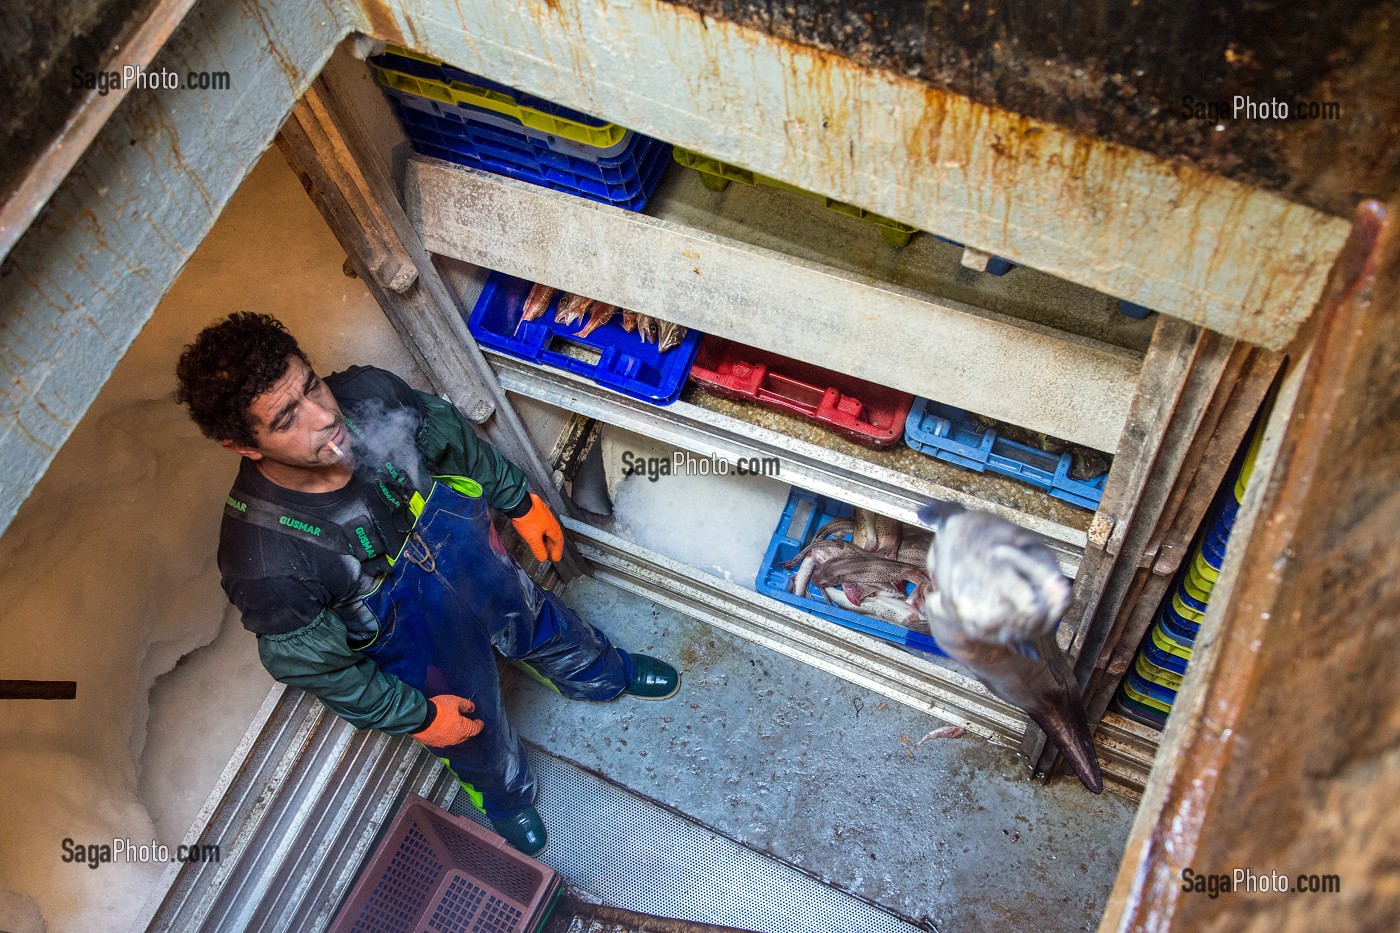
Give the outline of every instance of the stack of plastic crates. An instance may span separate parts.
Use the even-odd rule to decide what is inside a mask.
[[[393,45],[369,62],[415,151],[630,210],[642,210],[670,161],[670,145],[458,69],[441,61]]]
[[[1206,529],[1144,639],[1114,698],[1113,708],[1126,717],[1158,729],[1163,728],[1172,709],[1194,649],[1195,642],[1224,559],[1226,549],[1253,466],[1262,432],[1257,432],[1231,490],[1225,494],[1206,525]]]

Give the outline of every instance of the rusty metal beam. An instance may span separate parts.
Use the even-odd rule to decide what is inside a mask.
[[[1260,448],[1225,560],[1100,928],[1106,931],[1236,929],[1295,931],[1337,928],[1380,930],[1394,927],[1400,776],[1400,691],[1392,666],[1400,646],[1400,537],[1400,487],[1394,481],[1400,465],[1400,346],[1400,228],[1392,206],[1369,202],[1358,209],[1355,232],[1338,261],[1311,340],[1289,355],[1300,364],[1286,374]],[[1340,880],[1340,893],[1205,897],[1183,892],[1182,870],[1225,871],[1229,865],[1281,872],[1292,890],[1299,873],[1327,873]]]
[[[0,208],[0,261],[7,255],[128,93],[129,85],[123,82],[114,87],[94,87],[86,91],[59,131],[23,174]],[[129,35],[119,36],[110,60],[101,66],[101,71],[120,74],[127,68],[149,70],[154,58],[193,6],[194,0],[160,0],[142,22],[131,25]]]
[[[396,199],[391,180],[378,164],[372,146],[356,121],[355,78],[364,72],[344,53],[336,56],[294,109],[278,138],[278,144],[394,328],[436,390],[450,398],[506,457],[528,474],[532,488],[559,514],[569,514],[569,503],[553,483],[550,467],[544,463],[462,320],[456,302]],[[566,581],[584,573],[583,561],[569,540],[560,563]]]
[[[803,0],[667,0],[697,11],[742,23],[784,39],[818,47],[1079,132],[1148,151],[1175,162],[1184,162],[1338,216],[1349,216],[1360,194],[1382,195],[1400,186],[1400,85],[1391,78],[1400,68],[1400,47],[1392,32],[1397,8],[1393,0],[1330,0],[1236,4],[1207,0]],[[1290,119],[1273,119],[1274,104],[1290,107]],[[1236,94],[1256,106],[1234,111]],[[1270,118],[1260,119],[1258,104],[1266,102]]]
[[[621,124],[902,221],[1240,339],[1277,349],[1289,341],[1321,292],[1324,275],[1346,234],[1347,222],[1271,194],[1133,149],[1087,137],[830,53],[656,0],[622,4],[585,0],[501,4],[483,0],[361,0],[360,29]]]

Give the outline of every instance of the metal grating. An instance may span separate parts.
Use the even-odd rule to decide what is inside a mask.
[[[541,788],[538,807],[549,831],[549,844],[538,860],[559,872],[570,885],[613,905],[639,912],[768,933],[921,933],[920,928],[893,914],[825,884],[777,860],[742,845],[556,757],[532,748],[529,755]],[[450,811],[488,826],[484,816],[472,806],[465,794],[457,794]]]

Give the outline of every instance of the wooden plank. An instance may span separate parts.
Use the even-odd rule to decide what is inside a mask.
[[[1073,600],[1058,637],[1074,665],[1080,687],[1087,686],[1112,636],[1119,609],[1130,594],[1138,566],[1142,565],[1159,518],[1208,407],[1207,403],[1226,374],[1233,342],[1177,320],[1163,317],[1159,322],[1142,369],[1142,376],[1123,434],[1123,450],[1133,452],[1112,468],[1095,522],[1100,532],[1091,534],[1075,584]],[[1033,774],[1052,774],[1059,754],[1038,729],[1031,728],[1021,746]]]
[[[52,700],[76,699],[76,682],[68,681],[0,680],[0,700],[29,699]]]
[[[404,193],[408,210],[426,246],[434,252],[593,297],[725,337],[1107,451],[1116,449],[1141,362],[1135,353],[1015,320],[948,300],[935,301],[893,285],[686,226],[495,175],[416,156],[408,164]]]
[[[499,451],[528,474],[532,489],[559,515],[571,514],[571,507],[555,486],[550,473],[461,320],[457,304],[399,205],[391,182],[361,136],[361,130],[349,117],[344,99],[354,93],[342,83],[359,70],[352,61],[341,69],[333,66],[306,92],[278,137],[279,146],[299,175],[350,259],[436,391],[445,394],[476,424]],[[572,542],[567,542],[561,572],[566,580],[585,572],[583,562]]]
[[[1197,349],[1200,333],[1199,328],[1165,316],[1158,321],[1124,431],[1126,457],[1116,460],[1107,480],[1078,574],[1073,601],[1066,615],[1069,631],[1062,625],[1061,641],[1072,659],[1087,651],[1092,658],[1100,647],[1090,637],[1090,625],[1097,611],[1108,579],[1115,567],[1140,496],[1151,476],[1166,425],[1178,401]]]
[[[361,31],[408,45],[485,76],[720,159],[1244,340],[1277,349],[1289,340],[1322,291],[1323,278],[1346,233],[1346,221],[1192,167],[985,104],[891,71],[871,68],[837,54],[657,0],[566,0],[513,4],[481,0],[359,0]]]
[[[1394,926],[1400,778],[1394,755],[1400,744],[1400,687],[1392,660],[1400,654],[1400,535],[1400,425],[1394,414],[1400,407],[1400,226],[1395,221],[1396,206],[1367,202],[1358,209],[1355,230],[1333,272],[1312,341],[1290,355],[1303,362],[1284,380],[1233,535],[1244,544],[1227,555],[1100,929],[1133,930],[1267,929],[1288,932],[1322,929],[1388,930]],[[1208,873],[1238,867],[1281,872],[1291,888],[1299,874],[1330,874],[1340,881],[1340,893],[1208,897],[1182,891],[1182,871],[1187,867]]]
[[[1085,704],[1092,722],[1103,714],[1171,586],[1195,536],[1274,379],[1281,363],[1281,355],[1239,344],[1233,352],[1239,366],[1232,365],[1210,405],[1137,570],[1133,585],[1121,606],[1108,641],[1100,651],[1085,694]]]

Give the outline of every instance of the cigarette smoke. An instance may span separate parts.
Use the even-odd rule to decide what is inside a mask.
[[[390,460],[396,468],[406,471],[417,489],[426,493],[430,480],[422,468],[421,457],[414,442],[420,423],[419,415],[410,409],[388,409],[378,398],[355,404],[354,410],[346,412],[347,417],[357,430],[351,431],[352,448],[359,463],[370,469],[379,467]]]

